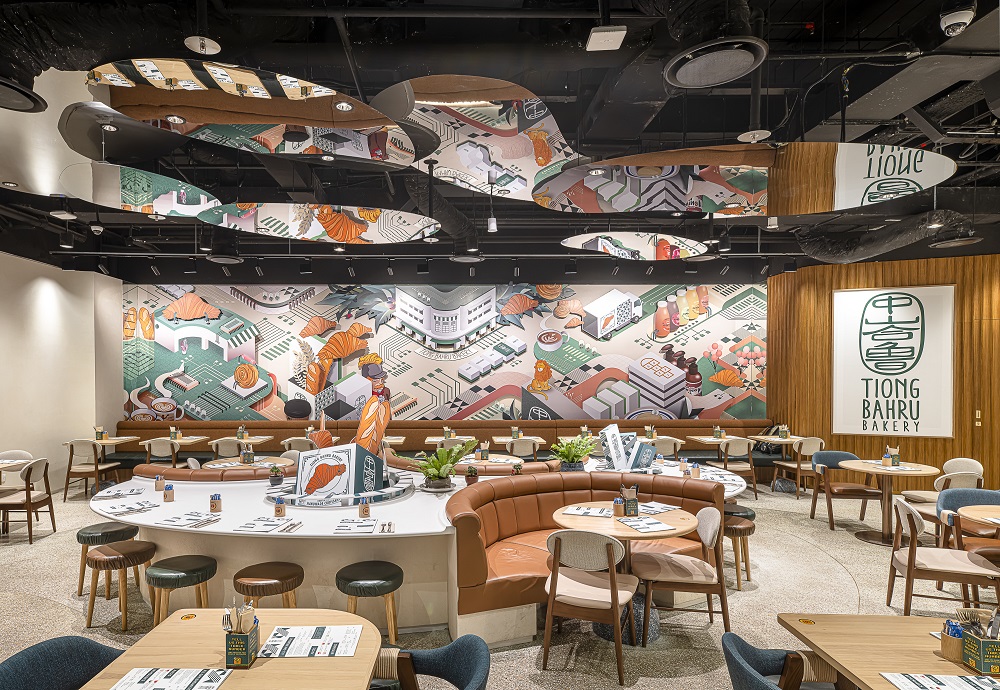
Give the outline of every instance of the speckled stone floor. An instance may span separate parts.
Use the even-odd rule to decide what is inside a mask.
[[[860,529],[880,528],[878,506],[871,506],[863,526],[857,519],[858,504],[847,500],[834,503],[838,530],[830,532],[824,519],[808,520],[809,499],[773,493],[761,485],[759,501],[747,491],[740,500],[757,511],[756,532],[750,539],[752,581],[736,592],[730,549],[726,548],[732,630],[761,647],[798,647],[797,641],[779,627],[775,616],[780,612],[901,614],[902,586],[898,587],[893,608],[884,606],[890,549],[863,543],[851,535]],[[51,534],[43,514],[34,545],[28,546],[24,525],[13,526],[12,535],[0,538],[0,621],[0,660],[42,639],[76,633],[116,647],[126,647],[150,630],[150,611],[130,585],[129,633],[121,633],[116,592],[109,602],[98,596],[92,629],[83,628],[87,596],[75,596],[79,551],[74,534],[79,527],[97,521],[82,498],[56,503],[57,533]],[[589,623],[568,622],[554,638],[547,672],[541,669],[541,642],[493,651],[490,688],[523,690],[583,687],[593,690],[618,688],[613,646],[592,634]],[[653,688],[731,688],[719,644],[723,630],[719,616],[711,626],[703,614],[663,613],[663,635],[646,649],[625,647],[626,686]],[[448,643],[446,631],[402,634],[402,647],[431,648]],[[946,602],[915,599],[914,614],[947,615],[954,607]],[[933,584],[918,583],[916,592],[932,593]],[[435,683],[425,683],[426,688],[446,687]],[[821,502],[817,517],[826,517]]]

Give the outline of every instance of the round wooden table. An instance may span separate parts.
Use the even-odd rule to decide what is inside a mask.
[[[902,463],[895,467],[884,467],[879,460],[875,465],[872,461],[858,460],[848,460],[840,463],[840,469],[855,471],[876,476],[880,481],[882,496],[882,531],[864,530],[856,533],[855,537],[868,543],[892,546],[893,542],[893,494],[892,485],[894,476],[915,477],[931,477],[940,474],[940,469],[932,466],[913,463]],[[897,467],[904,467],[909,469],[902,470]]]
[[[226,458],[222,458],[204,463],[201,469],[214,469],[222,466],[222,469],[227,469],[235,467],[229,464],[235,462],[242,467],[269,467],[273,465],[280,467],[286,467],[294,465],[296,462],[288,458],[277,456],[261,456],[255,458],[253,463],[246,464],[242,463],[240,457]]]
[[[961,507],[957,510],[957,514],[963,519],[971,520],[971,521],[992,526],[1000,529],[1000,505],[975,505]]]

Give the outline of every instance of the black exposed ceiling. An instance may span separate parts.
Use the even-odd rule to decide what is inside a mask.
[[[619,0],[611,3],[612,22],[630,28],[619,51],[587,52],[582,48],[599,15],[597,0],[363,3],[257,2],[213,1],[208,4],[209,31],[224,46],[218,60],[294,74],[359,97],[338,24],[346,28],[361,87],[368,98],[402,80],[430,74],[461,73],[502,78],[524,85],[547,103],[572,147],[596,159],[663,149],[731,143],[751,126],[751,76],[709,89],[677,89],[662,81],[662,66],[679,50],[674,13],[693,3],[680,0]],[[1000,25],[996,3],[980,2],[976,22],[961,36],[948,40],[938,27],[939,0],[771,0],[749,0],[748,10],[760,10],[770,54],[760,72],[760,124],[778,140],[837,141],[843,128],[848,141],[935,147],[959,162],[958,174],[936,190],[855,211],[782,219],[779,228],[766,228],[766,219],[715,220],[716,230],[728,229],[733,251],[725,258],[698,264],[699,280],[742,282],[759,279],[791,258],[811,264],[797,237],[822,237],[826,246],[870,246],[899,219],[938,208],[964,213],[985,241],[959,249],[931,249],[927,238],[869,258],[881,260],[1000,252],[995,225],[1000,219],[1000,136],[991,104],[1000,111]],[[447,259],[466,250],[464,241],[349,248],[346,256],[314,243],[242,235],[238,248],[247,259],[226,278],[219,267],[200,259],[197,278],[186,273],[197,250],[198,223],[177,219],[155,222],[142,215],[102,210],[73,200],[75,248],[60,249],[58,233],[68,226],[48,215],[61,201],[0,189],[0,250],[82,270],[93,270],[102,256],[112,274],[136,282],[152,281],[151,256],[164,282],[304,282],[298,271],[302,256],[318,257],[312,280],[386,282],[386,259],[394,256],[394,282],[507,282],[517,259],[521,281],[561,282],[568,251],[558,241],[575,233],[605,229],[664,230],[697,238],[707,232],[707,222],[634,214],[596,216],[558,214],[529,203],[494,200],[500,233],[485,234],[489,199],[441,182],[435,188],[451,208],[477,229],[482,262],[473,268]],[[28,87],[45,68],[79,71],[107,61],[146,56],[191,57],[181,41],[196,30],[194,2],[10,3],[0,7],[0,34],[15,39],[0,43],[0,76]],[[286,201],[302,199],[414,211],[415,169],[389,172],[266,162],[254,155],[199,142],[133,136],[126,126],[105,150],[106,159],[189,181],[224,200]],[[647,276],[647,264],[613,260],[579,252],[578,282],[662,282],[686,275],[680,262],[662,262]],[[77,151],[88,148],[88,113],[83,109],[64,120]],[[847,68],[846,120],[841,122],[841,85]],[[430,257],[430,273],[417,275],[415,266]],[[86,226],[99,219],[105,231],[97,237]],[[351,259],[357,278],[347,277],[345,256]]]

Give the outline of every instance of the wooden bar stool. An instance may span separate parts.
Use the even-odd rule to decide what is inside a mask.
[[[97,546],[134,539],[138,533],[138,527],[111,521],[88,526],[80,529],[76,535],[77,542],[82,545],[79,571],[77,596],[82,596],[87,562],[87,555],[90,547]],[[111,582],[111,570],[106,572],[105,585],[105,598],[110,600]],[[140,587],[138,564],[133,569],[136,586]]]
[[[366,561],[352,564],[344,567],[336,575],[336,583],[339,590],[348,596],[348,612],[356,615],[358,597],[373,597],[382,596],[385,600],[388,634],[390,643],[395,645],[397,638],[396,608],[394,593],[402,585],[404,574],[402,569],[394,563],[382,561]]]
[[[744,517],[726,516],[723,529],[724,537],[730,538],[733,547],[736,572],[737,590],[742,590],[742,575],[741,568],[745,568],[747,582],[751,581],[748,537],[755,533],[755,524],[752,520]]]
[[[164,559],[146,567],[145,574],[147,584],[150,588],[151,601],[156,603],[153,608],[154,627],[169,616],[169,600],[170,592],[176,589],[187,587],[195,587],[197,608],[208,608],[208,597],[207,582],[217,573],[217,561],[211,557],[199,555],[182,555]]]
[[[244,597],[244,603],[251,602],[256,609],[261,598],[281,594],[284,608],[296,608],[295,590],[303,583],[305,573],[300,565],[287,562],[266,562],[245,567],[235,574],[233,580],[233,588]]]
[[[122,631],[127,630],[127,570],[141,564],[145,566],[148,575],[149,563],[156,551],[156,545],[152,542],[130,540],[115,542],[94,547],[88,551],[85,564],[93,570],[87,608],[86,627],[91,627],[94,606],[100,571],[106,571],[106,582],[110,581],[110,571],[118,571],[119,591],[119,603],[122,619]]]

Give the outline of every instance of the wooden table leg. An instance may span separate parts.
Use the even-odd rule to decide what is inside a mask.
[[[893,512],[892,508],[893,496],[892,485],[893,483],[891,474],[887,474],[882,477],[882,492],[883,496],[882,505],[882,534],[884,543],[891,543],[893,535]]]

